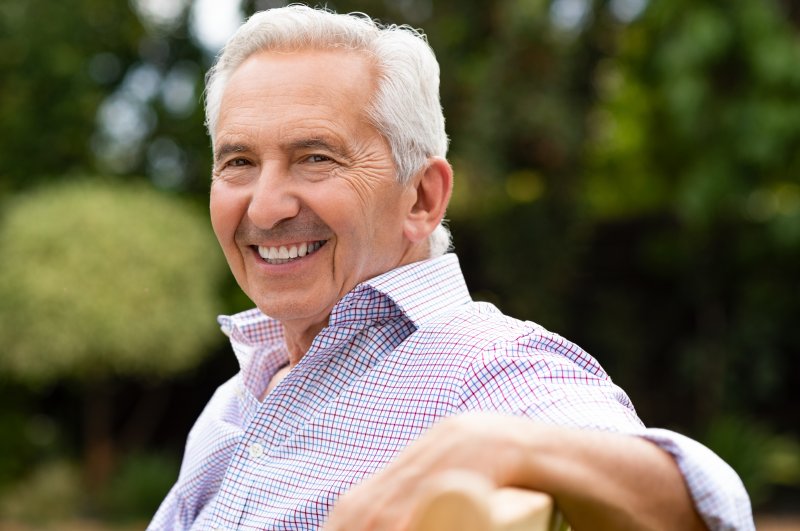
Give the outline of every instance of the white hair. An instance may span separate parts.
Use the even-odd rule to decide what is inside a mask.
[[[408,26],[382,25],[362,13],[339,14],[323,9],[294,4],[289,6],[259,12],[250,17],[229,40],[206,77],[205,103],[206,125],[213,144],[223,93],[232,73],[253,53],[265,50],[288,51],[294,50],[339,48],[367,52],[372,58],[378,71],[378,82],[375,94],[366,111],[369,119],[389,143],[400,184],[407,184],[414,175],[425,167],[430,156],[446,157],[448,143],[439,96],[439,65],[423,33]],[[451,235],[441,222],[429,237],[430,257],[440,256],[451,248]]]

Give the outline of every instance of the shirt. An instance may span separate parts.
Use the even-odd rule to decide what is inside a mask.
[[[228,334],[242,370],[218,388],[190,432],[179,477],[147,529],[318,529],[339,495],[377,471],[440,418],[468,411],[483,410],[525,416],[537,421],[581,428],[607,430],[645,437],[673,455],[684,476],[699,513],[711,529],[754,529],[749,499],[737,475],[720,458],[695,441],[666,430],[644,428],[626,394],[614,384],[595,359],[574,344],[536,324],[507,317],[491,304],[471,301],[455,254],[400,267],[356,286],[334,306],[327,326],[317,335],[305,356],[260,403],[259,399],[271,378],[289,360],[281,325],[255,309],[219,319],[223,331]]]

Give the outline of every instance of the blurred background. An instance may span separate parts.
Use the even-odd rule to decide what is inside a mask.
[[[364,11],[381,20],[424,28],[442,66],[442,93],[457,184],[448,217],[473,297],[497,304],[506,313],[538,322],[586,347],[629,394],[646,424],[676,429],[707,444],[740,472],[759,516],[800,514],[800,249],[800,4],[792,0],[335,0],[326,4],[337,11]],[[160,0],[3,0],[0,4],[0,434],[0,529],[142,528],[176,477],[186,433],[214,389],[238,370],[235,360],[215,322],[215,315],[249,307],[229,274],[206,217],[211,147],[202,124],[203,76],[225,39],[252,11],[285,4],[278,0]]]

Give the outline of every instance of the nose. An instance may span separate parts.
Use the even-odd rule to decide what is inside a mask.
[[[253,182],[253,187],[247,212],[250,221],[256,226],[263,229],[270,229],[285,220],[295,217],[300,209],[300,202],[288,172],[281,169],[279,163],[263,164],[258,179]]]

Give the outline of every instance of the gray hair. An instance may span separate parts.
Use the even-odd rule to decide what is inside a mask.
[[[290,6],[258,12],[248,19],[229,40],[206,77],[205,103],[206,125],[213,144],[223,93],[232,73],[253,53],[264,50],[290,51],[294,50],[340,48],[367,52],[374,60],[378,73],[378,84],[375,95],[366,110],[369,119],[389,143],[400,184],[407,184],[414,175],[423,168],[430,156],[446,157],[448,142],[444,126],[444,118],[439,98],[439,65],[423,33],[408,26],[381,25],[365,15],[356,13],[347,15],[295,4]],[[445,254],[451,247],[451,235],[441,222],[429,237],[430,257]]]

